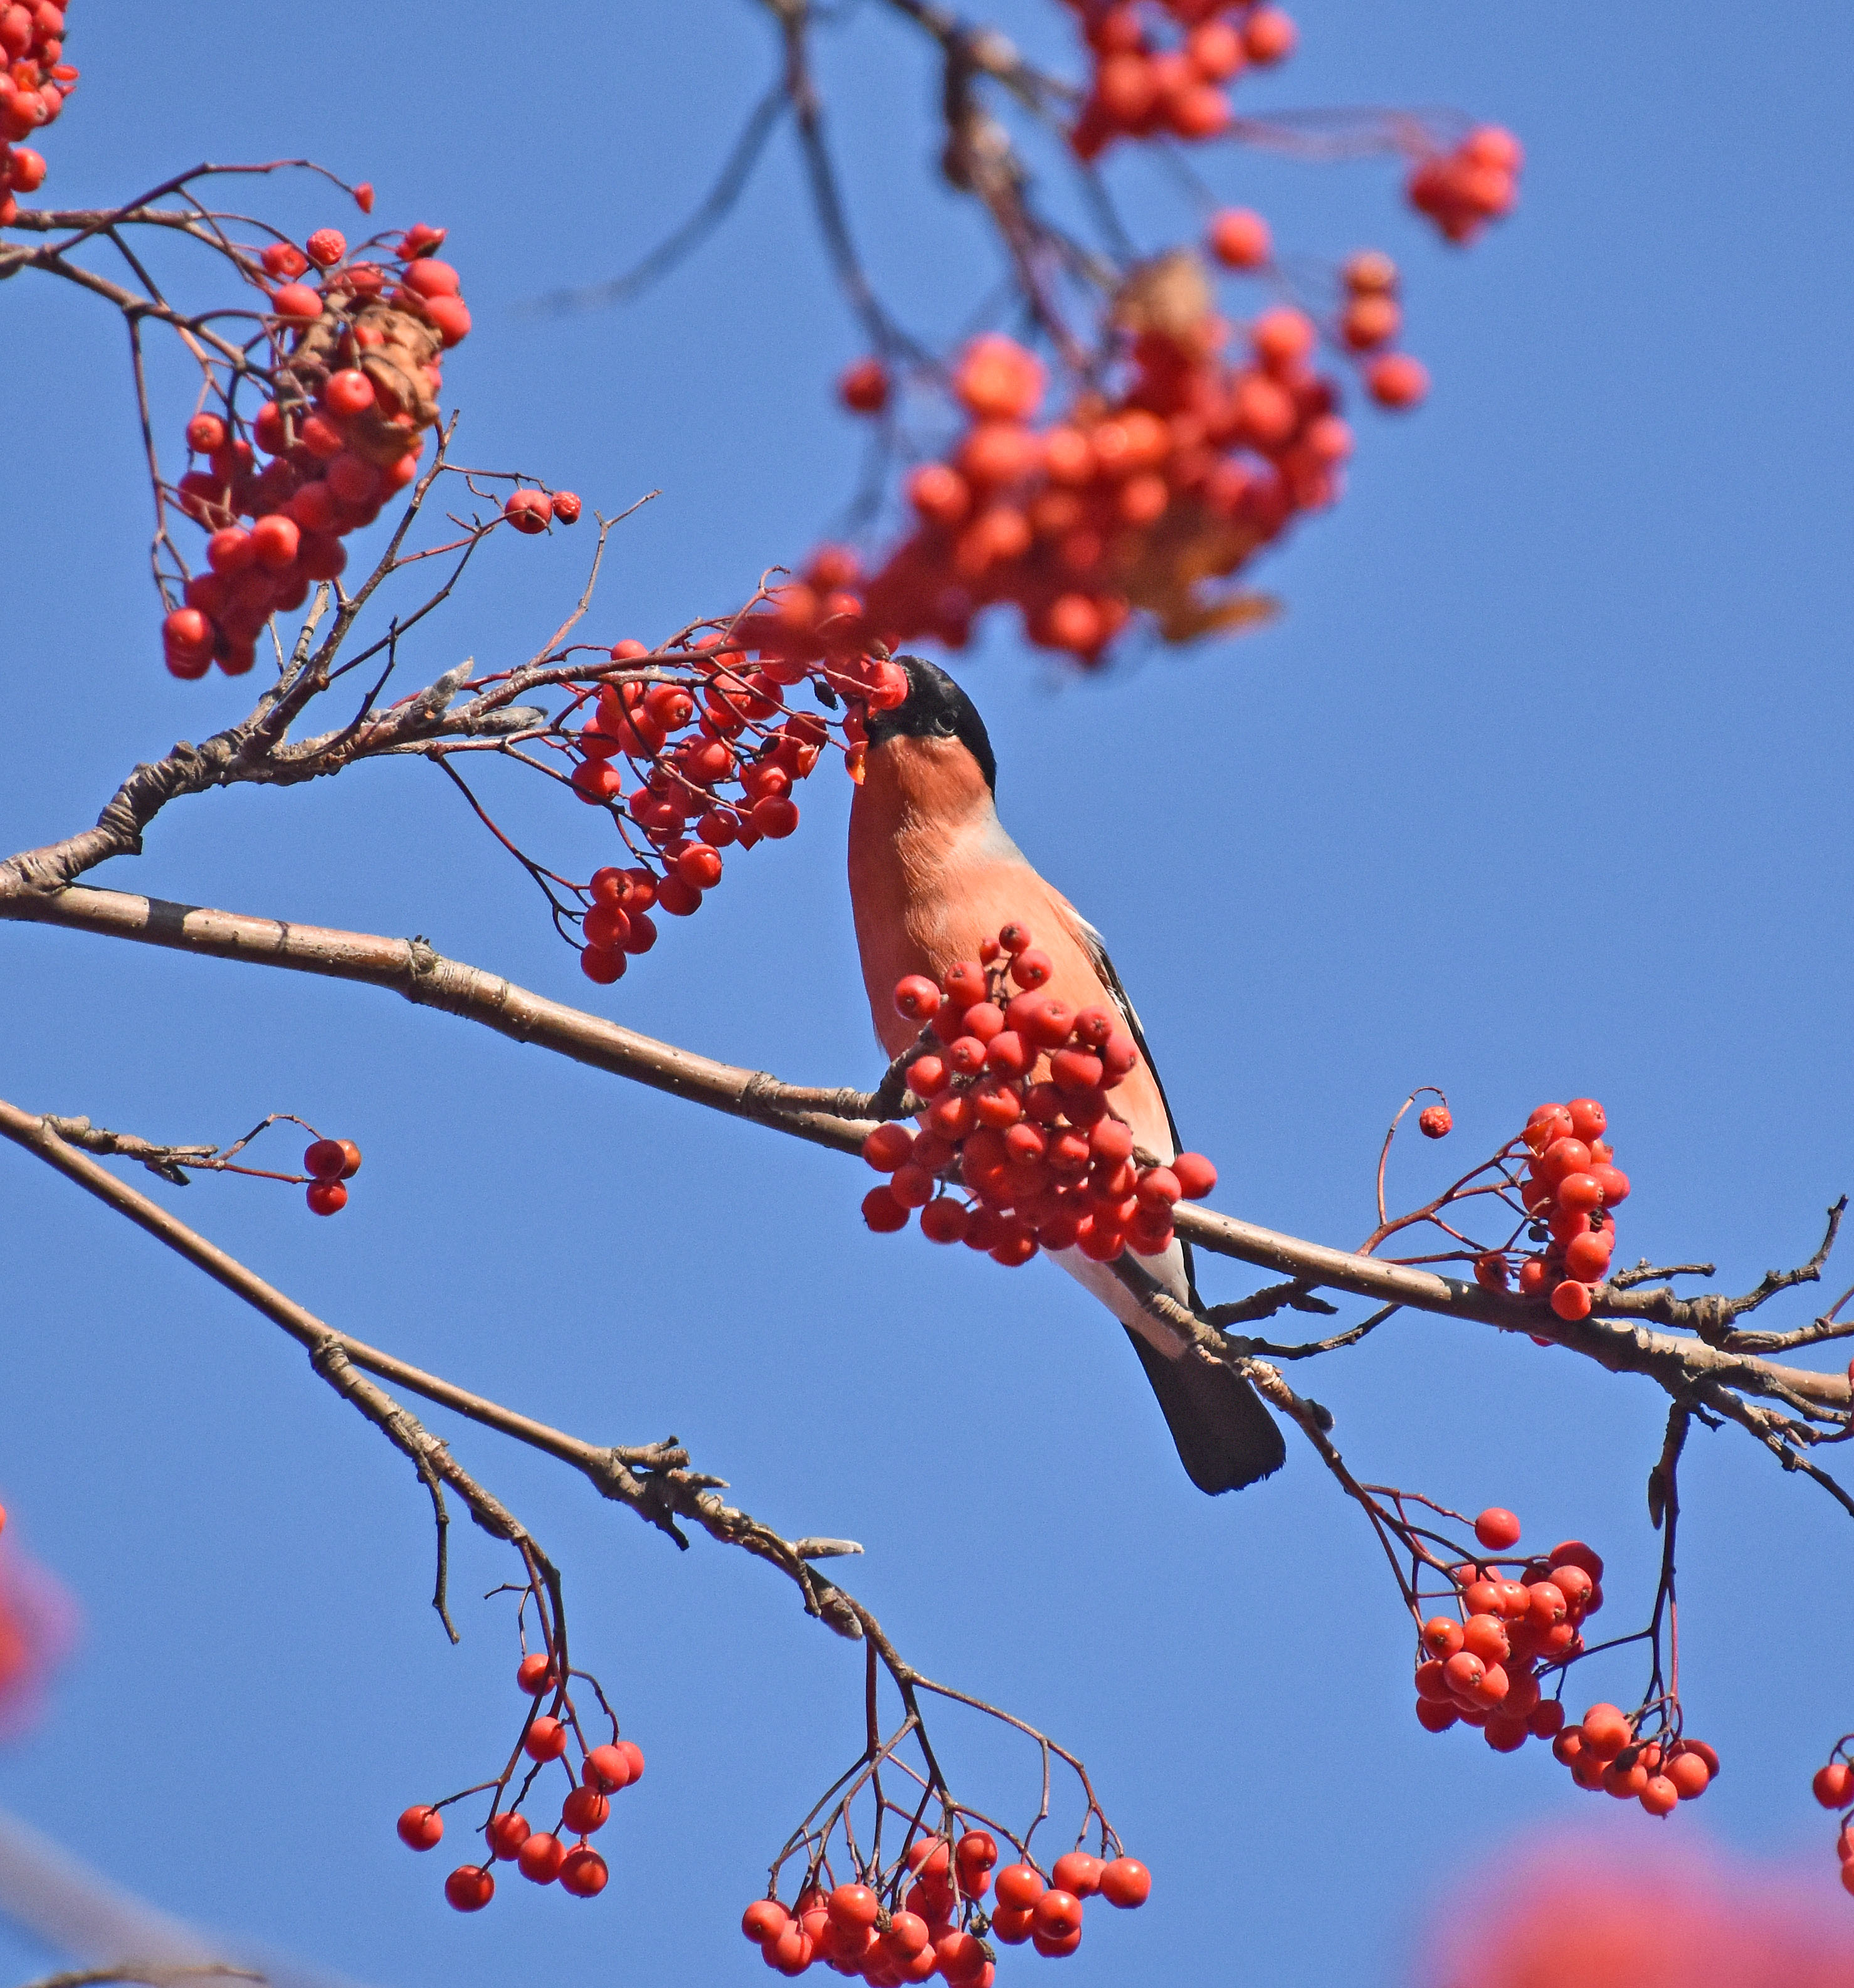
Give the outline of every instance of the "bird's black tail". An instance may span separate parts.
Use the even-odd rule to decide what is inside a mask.
[[[1285,1449],[1281,1429],[1249,1382],[1228,1368],[1190,1356],[1169,1360],[1130,1327],[1126,1330],[1165,1416],[1181,1460],[1192,1481],[1202,1492],[1213,1495],[1243,1487],[1271,1474],[1285,1462]]]

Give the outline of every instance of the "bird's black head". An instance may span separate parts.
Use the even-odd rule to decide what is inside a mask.
[[[995,792],[996,761],[984,722],[969,698],[948,673],[924,658],[903,654],[893,658],[909,679],[910,695],[899,707],[870,715],[866,722],[866,740],[872,749],[892,737],[955,738],[964,745],[980,766],[988,788]]]

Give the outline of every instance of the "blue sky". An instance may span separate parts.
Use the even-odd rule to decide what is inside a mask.
[[[1493,8],[1460,0],[1301,9],[1302,52],[1255,104],[1452,104],[1511,125],[1528,150],[1521,210],[1465,257],[1401,210],[1389,167],[1220,156],[1206,170],[1298,253],[1376,244],[1403,262],[1410,342],[1435,378],[1431,404],[1396,421],[1361,414],[1346,501],[1258,575],[1287,604],[1277,624],[1240,643],[1133,657],[1102,681],[1071,681],[996,630],[964,668],[991,726],[1006,824],[1108,934],[1190,1141],[1223,1172],[1218,1205],[1302,1235],[1355,1242],[1369,1226],[1369,1175],[1383,1124],[1411,1086],[1448,1090],[1457,1148],[1491,1148],[1542,1098],[1604,1099],[1634,1183],[1622,1246],[1633,1256],[1713,1257],[1739,1289],[1812,1248],[1826,1203],[1854,1182],[1846,994],[1849,465],[1843,12]],[[294,1110],[367,1153],[350,1209],[313,1222],[295,1196],[238,1182],[154,1190],[332,1322],[599,1440],[675,1430],[741,1502],[787,1533],[849,1535],[870,1552],[849,1581],[925,1671],[1005,1701],[1086,1759],[1126,1843],[1157,1874],[1151,1905],[1093,1927],[1076,1981],[1400,1984],[1413,1974],[1425,1915],[1484,1858],[1590,1813],[1542,1749],[1500,1759],[1409,1715],[1407,1634],[1365,1531],[1301,1449],[1278,1479],[1238,1499],[1199,1499],[1179,1473],[1133,1361],[1065,1279],[1009,1273],[855,1221],[857,1170],[353,989],[1,927],[4,1094],[177,1140],[234,1137],[266,1111]],[[599,1902],[510,1895],[461,1920],[391,1819],[477,1777],[507,1736],[513,1639],[500,1605],[472,1597],[504,1577],[486,1541],[460,1537],[456,1584],[462,1644],[436,1626],[423,1494],[383,1444],[218,1290],[22,1157],[0,1156],[0,1489],[22,1541],[79,1597],[88,1621],[54,1711],[32,1740],[0,1754],[0,1800],[168,1910],[226,1927],[365,1982],[527,1979],[544,1942],[554,1972],[755,1980],[735,1927],[766,1861],[857,1743],[860,1662],[765,1570],[704,1542],[679,1554],[542,1461],[464,1431],[458,1452],[527,1519],[568,1570],[579,1652],[616,1693],[651,1763],[603,1846],[615,1861]],[[73,19],[84,87],[45,144],[61,204],[106,201],[198,159],[312,154],[378,186],[381,213],[446,222],[478,328],[446,369],[472,460],[518,465],[612,509],[664,493],[622,530],[595,620],[646,637],[737,603],[765,568],[833,529],[851,492],[861,439],[829,383],[860,343],[830,290],[788,142],[699,256],[644,302],[562,320],[523,314],[525,299],[626,266],[698,198],[770,70],[766,25],[752,8],[636,1],[518,24],[506,7],[397,8],[308,33],[270,0]],[[9,286],[1,840],[8,850],[69,832],[135,761],[241,708],[222,681],[183,685],[162,672],[145,574],[146,516],[120,327],[73,292]],[[1691,1726],[1727,1770],[1698,1811],[1665,1824],[1834,1881],[1829,1831],[1806,1780],[1853,1722],[1836,1652],[1846,1636],[1846,1521],[1738,1437],[1695,1435],[1685,1477],[1681,1662]],[[1578,1534],[1609,1557],[1608,1621],[1645,1612],[1656,1542],[1643,1516],[1664,1405],[1644,1381],[1406,1317],[1308,1381],[1360,1472],[1470,1509],[1492,1501],[1525,1519],[1528,1541]],[[215,793],[177,808],[99,881],[191,901],[395,934],[569,999],[587,996],[518,876],[428,770],[392,763],[287,793]],[[792,840],[756,852],[699,918],[593,1005],[650,1033],[801,1080],[842,1082],[876,1070],[842,884],[846,784],[816,780]],[[933,332],[962,323],[996,277],[983,234],[931,181],[932,80],[920,49],[867,0],[822,64],[857,228],[890,295]],[[465,595],[419,641],[427,673],[525,654],[580,583],[585,536],[494,546]],[[947,1745],[972,1785],[1025,1808],[1032,1768],[949,1728]],[[1156,174],[1123,171],[1123,190],[1153,245],[1192,227]],[[266,212],[302,229],[350,218],[333,201],[280,186]],[[1027,46],[1058,52],[1066,31],[1043,0],[1001,10]],[[184,419],[177,374],[157,379],[171,434]],[[1441,1158],[1402,1150],[1412,1199]],[[1232,1267],[1207,1280],[1214,1297],[1247,1288]]]

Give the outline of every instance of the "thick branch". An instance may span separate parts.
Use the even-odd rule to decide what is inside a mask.
[[[443,1442],[351,1370],[363,1369],[576,1468],[604,1497],[627,1506],[684,1546],[677,1519],[774,1564],[798,1586],[807,1611],[852,1640],[863,1635],[868,1617],[848,1595],[812,1570],[809,1560],[861,1551],[853,1541],[807,1538],[794,1543],[716,1496],[724,1480],[694,1471],[677,1439],[638,1448],[595,1445],[539,1422],[338,1331],[89,1157],[69,1146],[40,1118],[0,1100],[0,1134],[34,1155],[145,1230],[281,1327],[308,1349],[318,1372],[387,1434],[414,1462],[429,1486],[436,1476],[458,1491],[484,1530],[536,1555],[545,1572],[552,1569],[520,1523],[456,1465]]]

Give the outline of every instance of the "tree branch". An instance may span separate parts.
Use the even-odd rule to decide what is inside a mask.
[[[797,1585],[807,1612],[854,1641],[875,1621],[859,1604],[812,1570],[810,1560],[861,1551],[853,1541],[806,1538],[794,1543],[717,1496],[726,1480],[697,1472],[675,1438],[638,1448],[590,1443],[537,1422],[337,1330],[59,1137],[46,1121],[0,1099],[0,1134],[52,1167],[144,1229],[275,1324],[309,1351],[316,1370],[413,1460],[429,1489],[439,1477],[459,1493],[483,1529],[535,1558],[543,1574],[554,1578],[552,1567],[522,1526],[454,1462],[444,1444],[353,1370],[362,1369],[577,1469],[604,1498],[626,1506],[685,1547],[679,1519],[775,1566]]]

